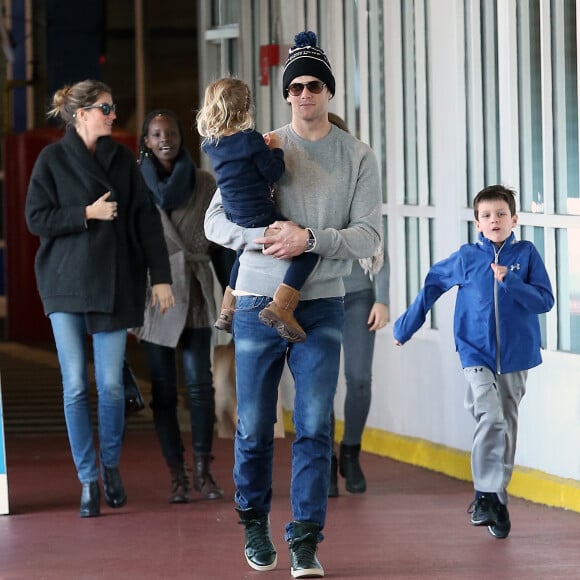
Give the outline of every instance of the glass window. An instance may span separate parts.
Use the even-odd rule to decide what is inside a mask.
[[[580,229],[576,228],[558,229],[556,233],[557,261],[557,279],[556,283],[558,299],[558,350],[580,353]]]
[[[576,21],[576,2],[572,0],[552,1],[551,35],[552,39],[552,86],[559,88],[553,92],[554,130],[554,185],[556,214],[578,213],[578,205],[568,201],[580,199],[578,165],[578,87]],[[576,208],[576,212],[570,210]]]
[[[466,62],[466,94],[467,168],[466,207],[472,207],[474,195],[487,185],[500,182],[499,98],[497,31],[497,6],[495,1],[466,2],[465,13],[466,36],[465,40]]]
[[[403,66],[404,127],[405,138],[404,142],[405,188],[405,196],[404,200],[406,204],[415,205],[419,204],[418,183],[417,127],[416,110],[417,103],[416,86],[416,75],[414,13],[414,1],[402,3]]]
[[[434,239],[434,219],[430,218],[421,218],[407,217],[405,220],[405,245],[407,265],[406,272],[406,289],[407,305],[410,305],[421,289],[426,275],[433,262],[433,245],[430,241]],[[429,327],[436,328],[436,307],[431,310]]]
[[[531,241],[535,246],[543,260],[545,261],[545,229],[542,227],[522,226],[519,232],[516,232],[516,236],[523,240]],[[546,346],[546,314],[541,314],[539,317],[541,333],[541,344],[544,349]],[[555,284],[553,280],[551,284]]]
[[[406,283],[407,305],[411,304],[420,289],[422,280],[422,273],[419,254],[420,241],[419,238],[419,218],[405,218],[405,252],[407,264],[406,273]]]
[[[211,3],[211,17],[212,19],[211,26],[215,27],[238,23],[240,19],[240,2],[232,2],[228,0],[213,0]]]
[[[539,0],[519,0],[517,4],[518,21],[518,91],[520,180],[521,210],[542,213],[544,209],[543,134],[542,129],[542,82],[540,16]]]

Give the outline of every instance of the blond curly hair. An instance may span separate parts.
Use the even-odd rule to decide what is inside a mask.
[[[196,118],[198,132],[206,140],[217,143],[221,137],[254,128],[252,97],[249,86],[240,79],[233,77],[223,77],[209,84],[206,88],[202,107],[198,112]]]

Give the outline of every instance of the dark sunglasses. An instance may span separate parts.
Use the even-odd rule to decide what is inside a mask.
[[[96,109],[100,109],[102,113],[104,116],[108,116],[111,112],[115,112],[116,110],[116,106],[113,102],[113,104],[103,103],[99,103],[94,105],[82,107],[81,108],[85,110]]]
[[[294,83],[289,85],[288,89],[288,93],[293,96],[298,96],[302,94],[304,88],[307,88],[310,93],[315,94],[320,94],[323,90],[326,85],[322,81],[317,80],[306,83]]]

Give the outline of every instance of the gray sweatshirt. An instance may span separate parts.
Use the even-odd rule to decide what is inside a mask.
[[[322,257],[301,290],[301,300],[342,296],[345,292],[342,278],[350,273],[353,259],[369,257],[376,253],[382,240],[380,180],[376,158],[369,146],[334,126],[325,137],[317,141],[305,141],[293,131],[289,124],[275,131],[280,138],[285,155],[286,171],[276,186],[275,200],[284,215],[301,226],[311,228],[316,238],[315,253]],[[264,228],[243,228],[229,221],[225,215],[218,189],[206,213],[205,230],[207,238],[221,245],[238,250],[243,249],[236,289],[260,296],[273,296],[290,262],[262,254],[263,246],[253,243],[255,239],[263,236]]]

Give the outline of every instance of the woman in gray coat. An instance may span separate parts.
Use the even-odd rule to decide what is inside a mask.
[[[162,452],[171,473],[171,488],[169,500],[172,504],[188,502],[190,490],[177,414],[177,383],[176,354],[181,353],[183,376],[188,396],[194,464],[193,487],[206,499],[222,498],[223,493],[214,480],[210,468],[215,416],[214,388],[211,366],[212,325],[216,315],[210,253],[212,245],[205,237],[203,226],[204,215],[216,187],[215,179],[207,172],[197,168],[183,144],[183,128],[177,116],[167,109],[158,109],[149,113],[144,121],[141,134],[139,164],[146,183],[153,194],[161,216],[165,236],[169,251],[176,305],[168,315],[161,317],[153,306],[146,306],[144,326],[132,331],[144,343],[152,387],[152,407],[155,426]]]

